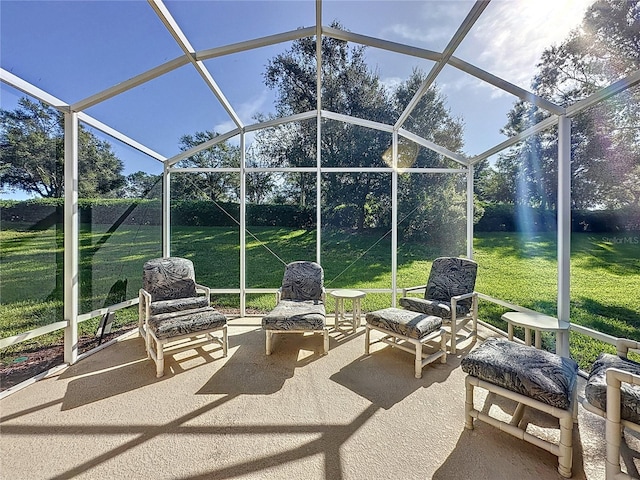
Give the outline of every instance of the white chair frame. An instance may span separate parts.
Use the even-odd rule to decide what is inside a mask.
[[[365,355],[370,355],[370,346],[376,343],[384,343],[398,349],[411,353],[415,353],[415,359],[414,363],[415,371],[415,378],[422,378],[422,369],[428,364],[440,359],[441,363],[446,363],[447,351],[446,353],[447,333],[444,328],[440,328],[426,335],[420,339],[413,338],[372,325],[367,322],[365,334]],[[440,350],[430,354],[423,352],[423,345],[430,341],[438,339],[440,336]],[[385,334],[385,336],[372,342],[370,334],[370,330],[375,330]],[[411,346],[399,342],[408,342]]]
[[[451,311],[452,313],[450,323],[447,319],[443,319],[445,323],[444,325],[450,332],[449,352],[452,354],[457,354],[457,343],[474,338],[474,344],[477,336],[478,302],[478,294],[476,291],[451,297]],[[453,313],[457,311],[457,302],[468,298],[472,298],[472,306],[469,313],[463,316],[458,317]],[[424,295],[427,285],[421,285],[402,289],[402,297],[406,297],[408,292],[422,291]],[[471,330],[464,335],[460,335],[460,330],[466,327],[469,322],[472,322]]]
[[[621,386],[623,382],[628,384],[640,386],[640,376],[631,373],[617,368],[609,368],[606,372],[607,396],[607,408],[606,412],[590,404],[585,397],[581,403],[585,409],[606,419],[605,428],[606,454],[605,465],[605,480],[623,480],[635,478],[621,471],[620,456],[620,450],[624,427],[640,433],[640,425],[621,418]],[[640,350],[640,342],[620,338],[616,343],[617,355],[623,358],[627,358],[629,350]]]

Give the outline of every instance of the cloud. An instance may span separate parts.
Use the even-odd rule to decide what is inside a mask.
[[[426,29],[411,27],[405,24],[395,24],[386,28],[384,32],[389,32],[403,40],[408,40],[415,44],[431,44],[439,40],[448,39],[451,34],[450,29],[444,27],[438,28],[438,27]]]
[[[232,106],[235,110],[240,119],[245,125],[254,123],[255,122],[254,118],[257,113],[267,113],[264,111],[271,94],[268,90],[264,89],[257,95],[250,98],[246,101],[236,105],[231,102]],[[222,134],[227,132],[236,128],[235,124],[231,118],[228,120],[214,125],[214,131]]]
[[[523,88],[529,88],[532,78],[535,73],[535,66],[544,50],[549,47],[561,43],[573,29],[579,26],[590,3],[584,0],[538,0],[524,2],[506,1],[492,2],[464,41],[460,48],[460,57]]]

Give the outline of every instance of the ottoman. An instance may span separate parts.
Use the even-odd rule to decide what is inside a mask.
[[[481,420],[499,429],[544,449],[557,456],[559,462],[558,471],[563,477],[571,478],[572,458],[572,440],[573,426],[577,419],[576,391],[578,366],[572,359],[561,357],[555,354],[500,338],[488,338],[485,342],[465,357],[460,364],[462,369],[466,374],[465,427],[473,430],[473,419]],[[559,421],[560,437],[558,444],[552,443],[526,432],[526,426],[520,427],[525,405],[556,417]],[[518,402],[511,420],[508,424],[474,408],[474,387],[480,387],[492,393]]]
[[[446,363],[446,330],[442,328],[442,318],[393,307],[366,313],[365,354],[368,355],[370,351],[370,345],[381,342],[410,353],[415,353],[415,378],[421,378],[424,366],[438,359],[443,363]],[[440,348],[437,352],[429,354],[423,352],[423,345],[428,342],[439,338]],[[385,334],[382,338],[371,342],[370,330],[376,330]]]
[[[179,340],[195,337],[199,337],[197,342],[191,342],[172,347],[169,353],[176,353],[183,350],[192,349],[203,344],[213,341],[221,345],[226,358],[228,350],[227,327],[227,317],[211,307],[204,307],[195,309],[163,313],[149,317],[146,331],[148,350],[148,356],[153,359],[156,365],[156,375],[161,378],[164,374],[164,364],[165,344]],[[215,337],[212,333],[222,329],[222,338]]]

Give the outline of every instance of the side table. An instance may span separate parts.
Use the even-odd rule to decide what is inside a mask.
[[[335,298],[335,327],[337,331],[342,326],[346,324],[350,325],[353,333],[354,333],[361,323],[361,299],[365,297],[366,293],[358,290],[344,289],[340,289],[329,292],[330,295]],[[346,299],[352,300],[352,310],[351,320],[346,317],[344,301]]]
[[[531,346],[531,330],[535,330],[535,347],[541,349],[541,332],[544,331],[556,332],[556,354],[563,356],[568,356],[568,337],[570,325],[569,323],[550,316],[534,312],[507,312],[502,315],[502,319],[508,323],[508,339],[513,341],[513,325],[523,327],[525,331],[525,344]]]

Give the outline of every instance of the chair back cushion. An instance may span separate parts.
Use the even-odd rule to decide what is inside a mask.
[[[176,257],[166,257],[149,260],[145,263],[143,269],[143,287],[147,292],[151,294],[152,302],[190,297],[196,297],[195,273],[192,260]]]
[[[425,292],[425,299],[445,302],[449,302],[453,296],[474,292],[477,272],[477,263],[468,259],[453,257],[441,257],[434,260],[431,269]],[[467,310],[471,308],[472,302],[472,298],[461,300],[458,304]]]
[[[323,280],[324,276],[322,267],[318,263],[307,261],[297,261],[288,264],[285,269],[281,291],[281,298],[291,300],[321,300],[323,292]]]

